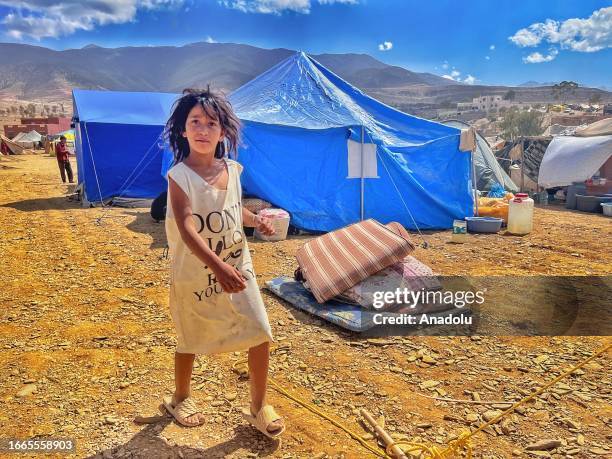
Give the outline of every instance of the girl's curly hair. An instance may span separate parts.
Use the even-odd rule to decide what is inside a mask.
[[[179,163],[189,156],[190,152],[188,141],[183,135],[186,128],[186,121],[189,113],[196,104],[200,104],[207,116],[218,121],[224,132],[226,142],[221,141],[216,145],[215,158],[221,158],[232,152],[236,152],[240,139],[240,121],[234,112],[229,101],[222,93],[211,91],[209,86],[206,90],[194,89],[185,89],[182,96],[174,104],[172,113],[166,124],[164,133],[174,154],[175,164]]]

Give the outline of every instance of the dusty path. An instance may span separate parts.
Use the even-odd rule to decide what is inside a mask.
[[[0,436],[24,438],[36,435],[76,438],[76,458],[89,456],[154,458],[161,457],[260,457],[293,458],[334,457],[357,458],[374,457],[341,431],[272,390],[270,400],[286,418],[288,431],[280,446],[270,443],[240,420],[238,408],[246,404],[247,383],[231,372],[231,364],[245,354],[200,358],[194,374],[195,393],[210,421],[198,429],[184,429],[164,418],[148,426],[134,424],[135,416],[155,416],[162,395],[171,391],[174,336],[167,309],[167,260],[161,258],[165,241],[163,226],[152,222],[146,209],[111,209],[98,226],[101,209],[84,209],[67,199],[53,157],[25,156],[0,159],[0,270],[4,284],[0,296]],[[272,377],[287,388],[364,435],[354,411],[364,406],[377,416],[384,415],[388,429],[393,435],[440,445],[468,425],[491,415],[492,406],[440,402],[414,394],[488,400],[515,399],[600,347],[608,338],[597,337],[511,338],[403,338],[364,340],[296,311],[264,291],[271,322],[280,347],[273,357]],[[448,245],[449,231],[425,235],[432,248],[415,254],[441,274],[475,274],[610,275],[611,220],[600,216],[540,208],[536,214],[536,231],[528,237],[480,236],[465,245]],[[540,440],[553,439],[563,442],[556,450],[538,453],[538,457],[592,457],[610,455],[611,392],[609,353],[527,406],[525,410],[475,438],[476,458],[531,457],[523,448]],[[254,260],[260,283],[279,274],[291,275],[295,267],[294,253],[303,242],[303,237],[276,243],[253,243]],[[19,398],[18,393],[31,383],[37,387],[33,393]]]

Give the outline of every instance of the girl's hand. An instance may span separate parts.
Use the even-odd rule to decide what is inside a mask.
[[[270,219],[259,216],[255,216],[255,226],[258,231],[262,234],[267,236],[275,234],[275,230],[273,225]]]
[[[246,288],[246,283],[244,277],[236,267],[222,261],[220,264],[212,268],[218,282],[226,293],[238,293]]]

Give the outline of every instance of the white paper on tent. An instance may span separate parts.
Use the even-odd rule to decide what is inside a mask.
[[[361,162],[362,156],[362,145],[363,147],[363,178],[379,178],[377,171],[377,149],[376,144],[368,143],[360,144],[362,143],[348,139],[347,143],[348,155],[348,178],[362,178],[362,166]]]

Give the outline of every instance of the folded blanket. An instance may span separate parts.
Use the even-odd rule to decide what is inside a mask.
[[[408,234],[400,224],[394,222],[388,227],[372,219],[369,219],[326,234],[307,242],[298,251],[296,255],[303,279],[307,281],[310,289],[318,302],[323,303],[372,275],[403,259],[413,251],[415,247],[409,239]]]
[[[399,291],[403,292],[412,291],[416,292],[441,289],[441,284],[431,269],[412,256],[408,257],[376,273],[335,297],[339,301],[349,302],[370,309],[387,310],[397,304],[395,300],[388,301],[379,293]]]

